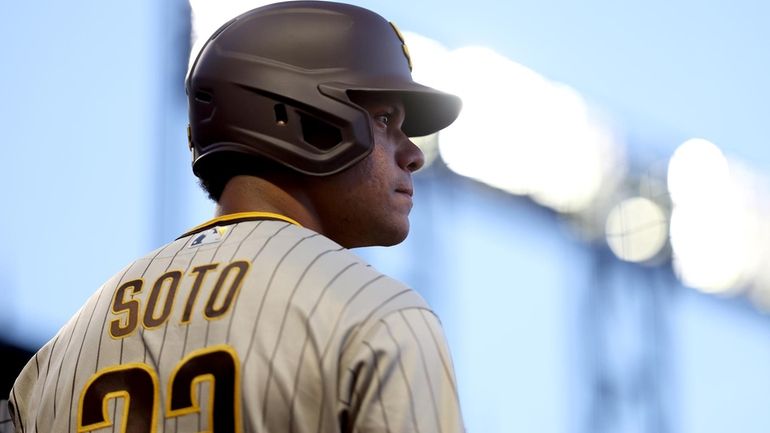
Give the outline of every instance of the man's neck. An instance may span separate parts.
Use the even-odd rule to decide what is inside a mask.
[[[242,212],[270,212],[286,216],[299,222],[302,226],[321,233],[321,224],[309,200],[299,188],[295,190],[277,185],[267,180],[251,176],[237,176],[229,181],[216,207],[216,216]]]

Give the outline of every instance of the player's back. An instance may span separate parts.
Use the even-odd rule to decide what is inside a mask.
[[[89,431],[114,426],[120,431],[174,431],[183,432],[278,431],[315,432],[340,431],[356,393],[359,358],[370,356],[360,348],[372,348],[368,341],[394,312],[415,311],[414,319],[403,318],[423,325],[432,339],[434,333],[443,341],[433,316],[416,293],[372,269],[354,255],[328,239],[273,215],[234,215],[205,225],[128,266],[101,287],[69,322],[30,362],[15,384],[12,397],[23,431]],[[442,360],[449,359],[442,344],[433,349]],[[452,382],[451,366],[441,381]],[[410,384],[404,375],[405,392]]]

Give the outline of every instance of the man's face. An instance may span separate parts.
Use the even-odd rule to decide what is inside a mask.
[[[401,130],[405,115],[403,105],[399,98],[392,96],[357,95],[353,101],[368,111],[373,127],[374,146],[372,152],[364,159],[345,171],[327,177],[311,179],[309,185],[322,226],[323,234],[348,248],[374,245],[387,246],[398,244],[406,238],[409,230],[408,216],[412,206],[413,183],[411,174],[424,165],[424,157],[421,151]]]

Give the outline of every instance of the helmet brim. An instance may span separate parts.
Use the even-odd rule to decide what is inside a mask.
[[[404,103],[405,117],[402,129],[407,136],[414,137],[426,136],[444,129],[456,120],[462,108],[462,101],[458,96],[440,91],[414,82],[403,82],[399,83],[390,83],[384,86],[348,86],[348,93],[355,92],[388,95],[396,95]]]

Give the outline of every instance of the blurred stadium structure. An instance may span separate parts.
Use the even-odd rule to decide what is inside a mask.
[[[767,333],[766,312],[770,310],[770,190],[761,168],[735,157],[707,137],[662,136],[679,142],[664,146],[632,146],[634,137],[615,113],[566,84],[551,79],[489,47],[473,45],[452,49],[420,33],[405,31],[415,67],[414,79],[461,95],[465,111],[456,124],[434,136],[415,138],[432,162],[415,177],[419,199],[413,215],[414,230],[406,244],[392,251],[362,250],[372,262],[421,290],[442,316],[455,353],[469,431],[503,432],[515,431],[576,432],[692,432],[767,431],[770,420],[760,415],[753,421],[742,419],[762,402],[739,402],[721,425],[708,416],[677,413],[712,408],[718,420],[719,403],[732,401],[731,371],[720,377],[698,376],[715,370],[697,366],[681,343],[692,335],[721,342],[735,336],[710,327],[693,334],[684,314],[706,315],[714,305],[762,327],[731,347],[754,347]],[[267,2],[178,0],[160,6],[147,0],[136,15],[155,18],[154,36],[168,39],[158,45],[151,37],[132,53],[151,48],[154,98],[149,133],[131,138],[158,147],[127,163],[154,174],[141,191],[152,191],[149,204],[139,209],[153,213],[150,223],[132,214],[119,222],[137,231],[114,235],[116,243],[131,244],[137,254],[209,216],[210,207],[191,182],[181,131],[186,123],[181,83],[192,33],[193,54],[204,36],[237,12]],[[765,365],[762,376],[747,372],[738,382],[757,380],[759,391],[752,389],[746,394],[768,396],[766,352],[747,360],[748,366]],[[714,301],[696,312],[675,310],[679,299],[692,295]],[[4,274],[0,284],[25,289],[26,267]],[[107,209],[146,198],[127,187]],[[716,396],[692,406],[680,402],[706,392]],[[526,279],[506,272],[524,274],[528,268],[544,280]],[[0,271],[15,264],[0,251]],[[536,365],[555,377],[544,384]],[[13,331],[12,315],[7,313],[0,323]],[[108,167],[116,165],[109,158],[97,155],[96,160]],[[542,283],[544,287],[519,287],[520,281]],[[14,237],[0,238],[4,245],[19,245]],[[353,2],[379,10],[377,2]],[[96,287],[76,288],[86,297]],[[94,230],[110,234],[109,223]],[[559,269],[569,262],[577,271]],[[78,186],[93,179],[72,181]],[[113,260],[121,265],[127,256]]]

